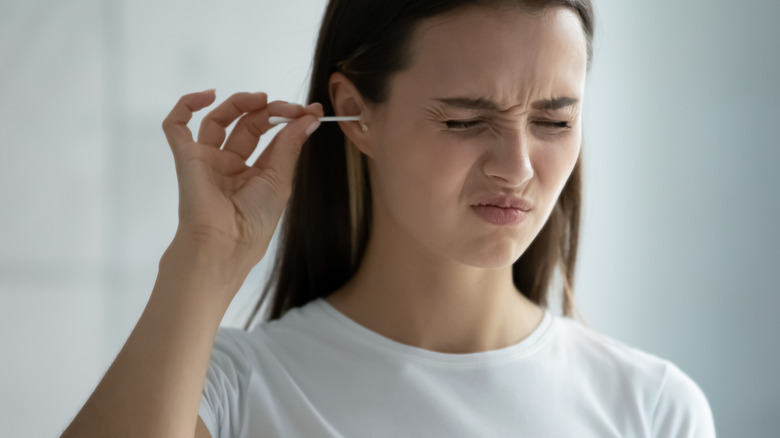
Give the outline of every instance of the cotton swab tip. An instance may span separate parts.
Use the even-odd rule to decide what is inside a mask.
[[[361,116],[329,116],[327,117],[320,117],[319,121],[323,122],[334,121],[359,121]],[[268,118],[271,125],[276,125],[282,123],[288,123],[294,120],[290,118],[276,116],[272,116]]]

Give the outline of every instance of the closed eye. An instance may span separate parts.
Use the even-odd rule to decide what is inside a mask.
[[[445,122],[448,128],[455,129],[465,129],[470,128],[476,126],[482,122],[481,120],[467,120],[463,121],[455,120],[451,120]],[[565,120],[560,122],[534,122],[540,125],[547,126],[555,128],[570,128],[571,126]]]
[[[558,128],[569,128],[571,127],[568,122],[564,121],[560,121],[562,122],[535,122],[541,125],[553,127]]]
[[[459,121],[451,120],[445,122],[448,128],[455,129],[464,129],[476,126],[482,121],[478,120],[473,120]]]

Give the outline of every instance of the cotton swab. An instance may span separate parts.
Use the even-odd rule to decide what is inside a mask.
[[[332,121],[359,121],[361,116],[329,116],[327,117],[320,117],[319,121],[323,122]],[[276,125],[282,123],[287,123],[292,121],[295,119],[273,116],[268,118],[271,125]]]

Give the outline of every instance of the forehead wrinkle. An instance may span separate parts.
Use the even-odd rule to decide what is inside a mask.
[[[517,112],[516,108],[526,105],[522,103],[501,109],[500,105],[495,100],[488,96],[477,97],[459,96],[460,97],[437,98],[431,99],[439,106],[445,108],[454,108],[485,112],[493,114],[506,114]],[[575,112],[579,105],[579,100],[577,97],[565,96],[558,97],[554,95],[552,97],[539,99],[532,102],[530,110],[539,110],[545,113]],[[524,100],[528,101],[528,96]]]
[[[555,23],[554,14],[547,14],[540,20],[528,23],[543,31],[527,34],[518,48],[516,39],[499,39],[497,44],[484,47],[486,41],[493,41],[489,36],[497,33],[493,28],[475,33],[481,38],[465,38],[461,25],[454,29],[441,29],[459,19],[465,19],[463,14],[436,17],[430,21],[423,21],[414,34],[410,52],[414,60],[409,69],[400,73],[401,82],[416,81],[405,85],[416,99],[422,97],[421,88],[415,89],[414,84],[423,83],[429,97],[448,97],[452,96],[487,97],[497,103],[496,115],[521,112],[524,105],[530,109],[532,101],[560,96],[579,97],[582,86],[571,87],[577,82],[583,82],[578,75],[584,68],[571,71],[572,62],[578,58],[581,50],[572,44],[559,44],[570,40],[557,38],[571,33],[563,34],[556,32],[551,40],[547,27]],[[485,23],[491,25],[516,22],[508,14],[495,21],[495,15],[491,15],[489,20],[470,20],[481,29],[485,29]],[[540,113],[561,114],[562,110],[568,113],[577,113],[577,108],[569,107],[552,111],[539,109]],[[439,105],[428,113],[440,117],[452,108]],[[516,53],[508,65],[505,53]],[[474,88],[477,83],[490,88]],[[476,110],[484,113],[490,110]]]

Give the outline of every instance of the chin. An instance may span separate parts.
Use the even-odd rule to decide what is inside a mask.
[[[492,248],[478,251],[460,259],[461,263],[475,268],[492,269],[501,269],[510,267],[519,259],[522,254],[517,252],[517,247],[510,248],[505,246],[498,247],[494,246]]]

